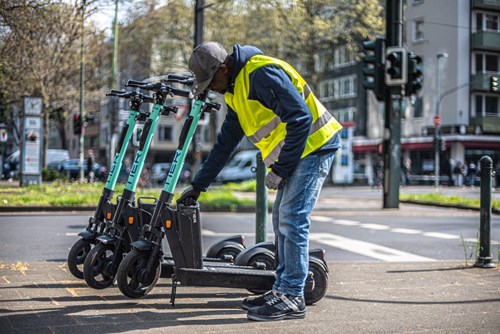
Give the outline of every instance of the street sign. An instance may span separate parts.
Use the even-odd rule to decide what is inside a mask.
[[[1,129],[0,130],[0,142],[7,142],[8,138],[8,136],[7,129],[3,128]]]
[[[434,124],[436,127],[440,125],[441,124],[441,120],[440,116],[436,115],[435,117],[434,115]]]

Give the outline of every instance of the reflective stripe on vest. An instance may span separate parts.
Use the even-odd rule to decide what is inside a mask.
[[[280,60],[262,55],[256,55],[249,60],[242,69],[235,80],[234,93],[225,93],[225,99],[227,104],[237,113],[239,121],[246,136],[261,150],[264,163],[268,166],[272,165],[278,158],[286,135],[286,124],[271,110],[267,108],[257,101],[248,99],[250,87],[249,80],[251,73],[256,69],[265,65],[277,65],[285,71],[305,101],[312,116],[312,123],[302,157],[306,156],[327,143],[342,127],[314,95],[305,81],[292,66]]]

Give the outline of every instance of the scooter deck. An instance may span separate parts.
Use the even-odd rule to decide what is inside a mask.
[[[171,257],[165,257],[161,264],[161,271],[160,278],[171,278],[175,272],[174,268],[175,264]],[[215,267],[230,266],[233,268],[244,268],[248,269],[250,267],[245,267],[235,266],[232,262],[228,261],[218,258],[203,258],[203,262],[211,267]]]
[[[221,287],[268,290],[272,288],[275,278],[275,272],[270,270],[264,270],[241,266],[218,264],[211,263],[208,265],[204,263],[203,269],[182,268],[179,270],[175,270],[176,279],[183,285],[190,286],[202,286]]]

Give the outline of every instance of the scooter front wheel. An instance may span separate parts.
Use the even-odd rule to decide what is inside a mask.
[[[117,283],[120,290],[124,295],[130,298],[141,298],[151,291],[155,286],[160,276],[161,266],[159,261],[153,274],[147,274],[146,269],[150,253],[148,252],[142,252],[134,249],[125,257],[118,268],[117,277]]]
[[[89,253],[95,244],[95,239],[79,239],[72,247],[69,252],[67,262],[69,270],[73,276],[80,279],[84,279],[83,270],[84,263]]]
[[[114,254],[114,245],[107,245],[99,243],[92,249],[85,260],[83,271],[84,278],[89,287],[96,289],[103,289],[113,284],[114,275],[110,269]]]

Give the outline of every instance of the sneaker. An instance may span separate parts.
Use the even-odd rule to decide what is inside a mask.
[[[283,294],[275,293],[273,298],[265,302],[264,305],[257,307],[249,308],[247,315],[248,319],[258,321],[266,321],[290,319],[297,319],[304,318],[306,314],[306,309],[304,297],[300,296],[294,296]]]
[[[256,297],[249,297],[244,299],[242,305],[243,310],[247,310],[253,307],[258,307],[263,305],[268,301],[274,298],[275,295],[272,289],[264,294]]]

